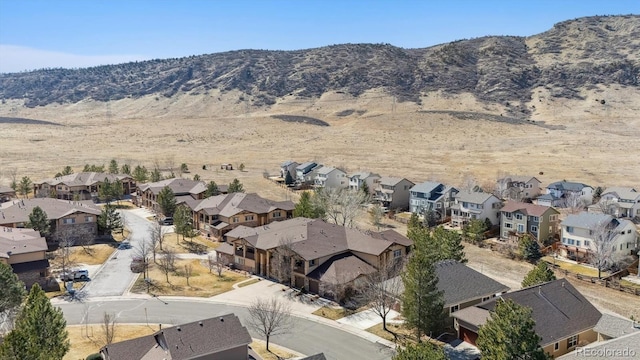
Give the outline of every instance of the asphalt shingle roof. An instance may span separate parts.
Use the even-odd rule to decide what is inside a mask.
[[[634,326],[635,322],[629,319],[618,316],[611,315],[604,313],[593,330],[597,332],[613,338],[622,336],[631,333],[640,331],[640,324]]]
[[[181,195],[193,194],[196,195],[206,191],[206,184],[201,181],[196,181],[188,179],[176,178],[163,180],[158,182],[148,183],[138,185],[141,191],[145,191],[149,190],[156,195],[160,193],[160,191],[166,187],[170,188],[176,196]],[[220,188],[223,185],[219,185]]]
[[[590,187],[590,186],[582,183],[565,181],[559,181],[550,184],[546,187],[549,189],[556,189],[561,191],[565,190],[574,192],[578,192],[582,191],[582,189],[586,187]]]
[[[29,216],[34,207],[39,206],[47,215],[48,219],[55,220],[77,212],[81,212],[96,215],[100,215],[101,211],[92,201],[79,201],[61,200],[50,198],[35,198],[31,199],[23,199],[6,202],[0,205],[0,225],[5,224],[10,224],[22,222],[28,222]]]
[[[430,193],[434,190],[439,186],[442,185],[441,183],[429,181],[427,181],[417,184],[410,188],[410,191],[413,192],[426,193]]]
[[[634,188],[620,187],[609,187],[602,192],[602,196],[603,195],[610,193],[614,193],[616,194],[618,198],[626,200],[635,200],[640,198],[640,192],[637,192]]]
[[[202,200],[192,208],[195,212],[202,211],[209,215],[221,215],[226,217],[230,217],[244,211],[260,214],[268,213],[278,209],[286,211],[290,211],[295,208],[295,204],[290,201],[282,201],[278,202],[263,198],[254,193],[244,194],[246,193],[233,193],[214,196]]]
[[[551,207],[546,206],[520,202],[512,201],[507,201],[504,205],[499,211],[505,212],[512,213],[516,211],[520,211],[524,214],[530,216],[541,216],[548,211]],[[558,214],[560,213],[554,209],[553,211]]]
[[[492,197],[495,197],[492,193],[476,192],[461,191],[455,195],[459,202],[467,202],[477,204],[483,204]]]
[[[381,185],[394,186],[404,180],[406,180],[410,183],[412,184],[414,183],[404,178],[392,177],[388,177],[384,176],[379,179],[380,186]]]
[[[0,258],[9,258],[9,254],[14,255],[39,251],[45,251],[48,249],[45,238],[42,237],[38,231],[26,228],[13,228],[0,226]]]
[[[617,338],[602,342],[595,342],[581,348],[581,352],[575,351],[572,352],[559,357],[559,360],[585,359],[588,350],[588,359],[605,360],[622,360],[631,359],[640,354],[640,331]]]
[[[571,214],[566,217],[562,222],[562,226],[568,226],[573,227],[593,230],[599,226],[610,223],[614,218],[610,215],[605,214],[593,213],[582,212],[578,214]]]
[[[347,283],[363,275],[374,273],[376,269],[361,259],[349,252],[333,256],[308,274],[308,278],[316,279],[323,283],[336,284],[340,284]]]
[[[438,276],[438,289],[444,291],[445,305],[448,306],[462,303],[466,301],[505,292],[509,290],[507,286],[496,281],[474,270],[462,263],[452,260],[447,260],[437,263],[435,269]]]

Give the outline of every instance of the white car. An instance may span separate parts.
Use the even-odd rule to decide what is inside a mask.
[[[89,280],[88,270],[80,269],[82,270],[75,270],[62,273],[60,277],[63,281]]]

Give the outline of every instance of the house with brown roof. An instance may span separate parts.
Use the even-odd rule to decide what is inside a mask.
[[[33,198],[16,200],[0,204],[0,225],[15,228],[24,228],[29,220],[29,215],[36,206],[41,208],[46,214],[51,223],[51,234],[46,238],[50,242],[57,242],[63,237],[77,237],[78,238],[83,237],[83,241],[94,238],[97,233],[97,218],[101,213],[101,209],[96,206],[92,201],[76,201],[62,200],[50,198]]]
[[[532,309],[532,316],[535,321],[535,331],[541,339],[540,345],[545,352],[555,357],[560,356],[597,340],[597,334],[594,328],[598,323],[602,315],[586,298],[564,278],[508,293],[507,293],[474,306],[459,311],[452,314],[458,337],[464,341],[475,345],[478,338],[478,331],[490,317],[498,301],[510,299],[519,305],[528,307]]]
[[[248,360],[251,352],[249,345],[252,339],[247,329],[241,323],[238,317],[234,313],[201,320],[162,329],[150,335],[114,343],[104,346],[100,350],[103,360],[183,360],[190,359],[233,360]]]
[[[559,216],[560,212],[551,207],[520,202],[512,201],[507,201],[500,210],[500,240],[509,240],[517,242],[524,234],[528,234],[532,236],[541,244],[556,235],[559,230]]]
[[[133,200],[136,205],[147,208],[157,213],[160,213],[160,207],[157,202],[158,195],[165,187],[169,187],[173,192],[178,203],[186,203],[188,206],[192,200],[202,200],[207,189],[207,184],[203,181],[197,181],[188,179],[174,178],[151,183],[139,184],[136,190]],[[228,189],[228,185],[218,185],[219,191],[223,194],[227,193]]]
[[[82,172],[44,180],[33,184],[35,197],[49,197],[67,200],[76,200],[76,201],[97,199],[100,189],[107,179],[111,184],[117,181],[122,182],[123,188],[123,195],[128,195],[135,191],[136,187],[135,181],[131,176],[124,174],[116,174],[92,172]]]
[[[409,208],[410,190],[415,184],[405,178],[389,177],[384,176],[379,179],[377,183],[377,186],[374,191],[373,200],[378,202],[383,206],[395,210],[405,210]]]
[[[529,176],[516,176],[510,175],[502,178],[498,179],[496,185],[497,195],[502,199],[508,199],[518,201],[526,198],[531,199],[535,198],[541,194],[541,181],[535,177]]]
[[[16,191],[9,187],[1,186],[0,187],[0,203],[4,202],[9,201],[16,198]]]
[[[187,205],[192,209],[194,228],[205,234],[222,240],[226,233],[239,226],[252,227],[263,226],[274,222],[292,218],[295,205],[292,201],[274,201],[263,198],[254,193],[232,193],[214,196],[200,200],[196,200]]]
[[[46,257],[47,245],[45,238],[41,236],[38,231],[31,229],[23,229],[0,226],[0,262],[10,265],[19,278],[25,285],[28,289],[37,282],[42,288],[47,288],[50,282],[49,262]]]
[[[392,230],[377,232],[363,231],[325,222],[320,219],[296,218],[255,228],[239,227],[226,234],[229,245],[218,248],[237,267],[253,273],[274,278],[278,280],[320,295],[330,296],[328,289],[353,283],[362,276],[372,273],[382,265],[405,257],[413,242],[404,236]]]

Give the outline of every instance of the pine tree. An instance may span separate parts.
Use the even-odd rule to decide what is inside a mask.
[[[150,181],[153,182],[158,182],[162,180],[163,178],[159,168],[154,168],[150,175]]]
[[[294,180],[290,172],[288,170],[285,177],[285,184],[288,185],[288,186],[293,184],[294,182]]]
[[[98,217],[97,225],[100,232],[104,234],[109,234],[114,231],[123,231],[123,224],[121,216],[116,210],[116,208],[110,204],[106,204],[103,208],[101,213]]]
[[[24,285],[13,271],[10,265],[0,262],[0,289],[3,289],[0,292],[0,314],[3,314],[7,312],[12,311],[18,308],[22,302],[25,296]]]
[[[18,184],[18,190],[19,194],[26,198],[30,193],[32,189],[33,184],[31,180],[28,176],[24,176]]]
[[[365,195],[370,196],[370,190],[368,184],[365,182],[363,182],[360,188],[360,189]]]
[[[416,240],[412,238],[424,228],[422,224],[419,219],[418,215],[416,213],[412,213],[409,221],[407,225],[407,237],[415,241]]]
[[[10,360],[21,360],[25,359],[36,360],[61,360],[69,350],[70,346],[66,324],[62,311],[58,308],[54,308],[38,284],[35,284],[31,289],[25,303],[18,316],[14,330],[7,335],[0,347],[0,358]]]
[[[108,178],[105,178],[99,188],[98,193],[98,198],[102,201],[106,202],[108,205],[113,199],[113,189],[112,184]]]
[[[189,236],[193,230],[192,223],[192,213],[190,209],[185,206],[178,206],[174,214],[174,221],[175,231],[177,235],[182,235],[184,241],[185,236]]]
[[[391,360],[446,360],[447,358],[443,348],[428,342],[424,343],[413,344],[409,343],[404,347],[399,347],[396,354]]]
[[[129,165],[127,164],[123,164],[120,171],[122,174],[131,175],[131,169]]]
[[[148,181],[148,170],[143,166],[138,165],[134,168],[133,177],[137,183],[144,183]]]
[[[495,360],[528,359],[545,359],[549,358],[544,352],[539,344],[542,339],[535,333],[535,322],[532,316],[532,309],[518,304],[510,300],[497,299],[496,306],[490,317],[480,329],[478,333],[477,346],[481,352],[483,358]]]
[[[430,250],[431,236],[427,230],[423,229],[413,232],[414,247],[402,277],[405,289],[402,298],[402,313],[408,326],[415,329],[419,342],[424,334],[435,337],[439,336],[443,330],[445,317],[443,292],[438,289],[438,278],[435,269],[435,258]]]
[[[204,195],[205,197],[206,198],[219,195],[220,193],[219,189],[217,185],[214,181],[210,181],[207,186],[207,188]]]
[[[311,194],[307,191],[305,191],[301,194],[299,202],[295,206],[293,213],[294,217],[316,218],[316,213],[313,205],[311,199]]]
[[[41,236],[48,236],[50,233],[50,222],[48,218],[46,213],[38,206],[34,207],[29,215],[29,222],[25,225],[29,228],[31,228],[40,232]]]
[[[542,256],[538,242],[530,235],[526,234],[520,239],[519,246],[520,252],[522,257],[526,260],[532,262],[539,260]]]
[[[118,174],[119,170],[119,167],[117,161],[114,159],[113,158],[110,162],[109,167],[109,173],[114,174]]]
[[[71,167],[69,166],[65,166],[61,174],[62,176],[67,175],[73,174],[73,171]]]
[[[228,193],[240,193],[244,192],[244,189],[242,183],[236,178],[229,184],[228,189]]]
[[[165,216],[172,217],[176,209],[176,199],[173,191],[168,187],[164,187],[159,193],[157,197],[157,202],[160,209]]]
[[[537,266],[527,273],[521,284],[523,288],[532,286],[555,280],[556,278],[554,273],[548,266],[547,262],[541,260],[537,265]]]
[[[434,242],[437,248],[433,250],[440,252],[439,260],[455,260],[465,264],[468,260],[465,258],[464,247],[462,243],[462,237],[458,232],[446,230],[443,226],[439,226],[434,229],[433,234]]]

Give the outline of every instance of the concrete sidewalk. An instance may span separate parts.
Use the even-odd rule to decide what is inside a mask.
[[[382,323],[382,318],[373,309],[368,309],[342,318],[337,320],[336,321],[342,324],[346,324],[362,330],[365,330],[371,327]],[[397,311],[391,310],[387,315],[387,323],[394,319],[400,315]]]

